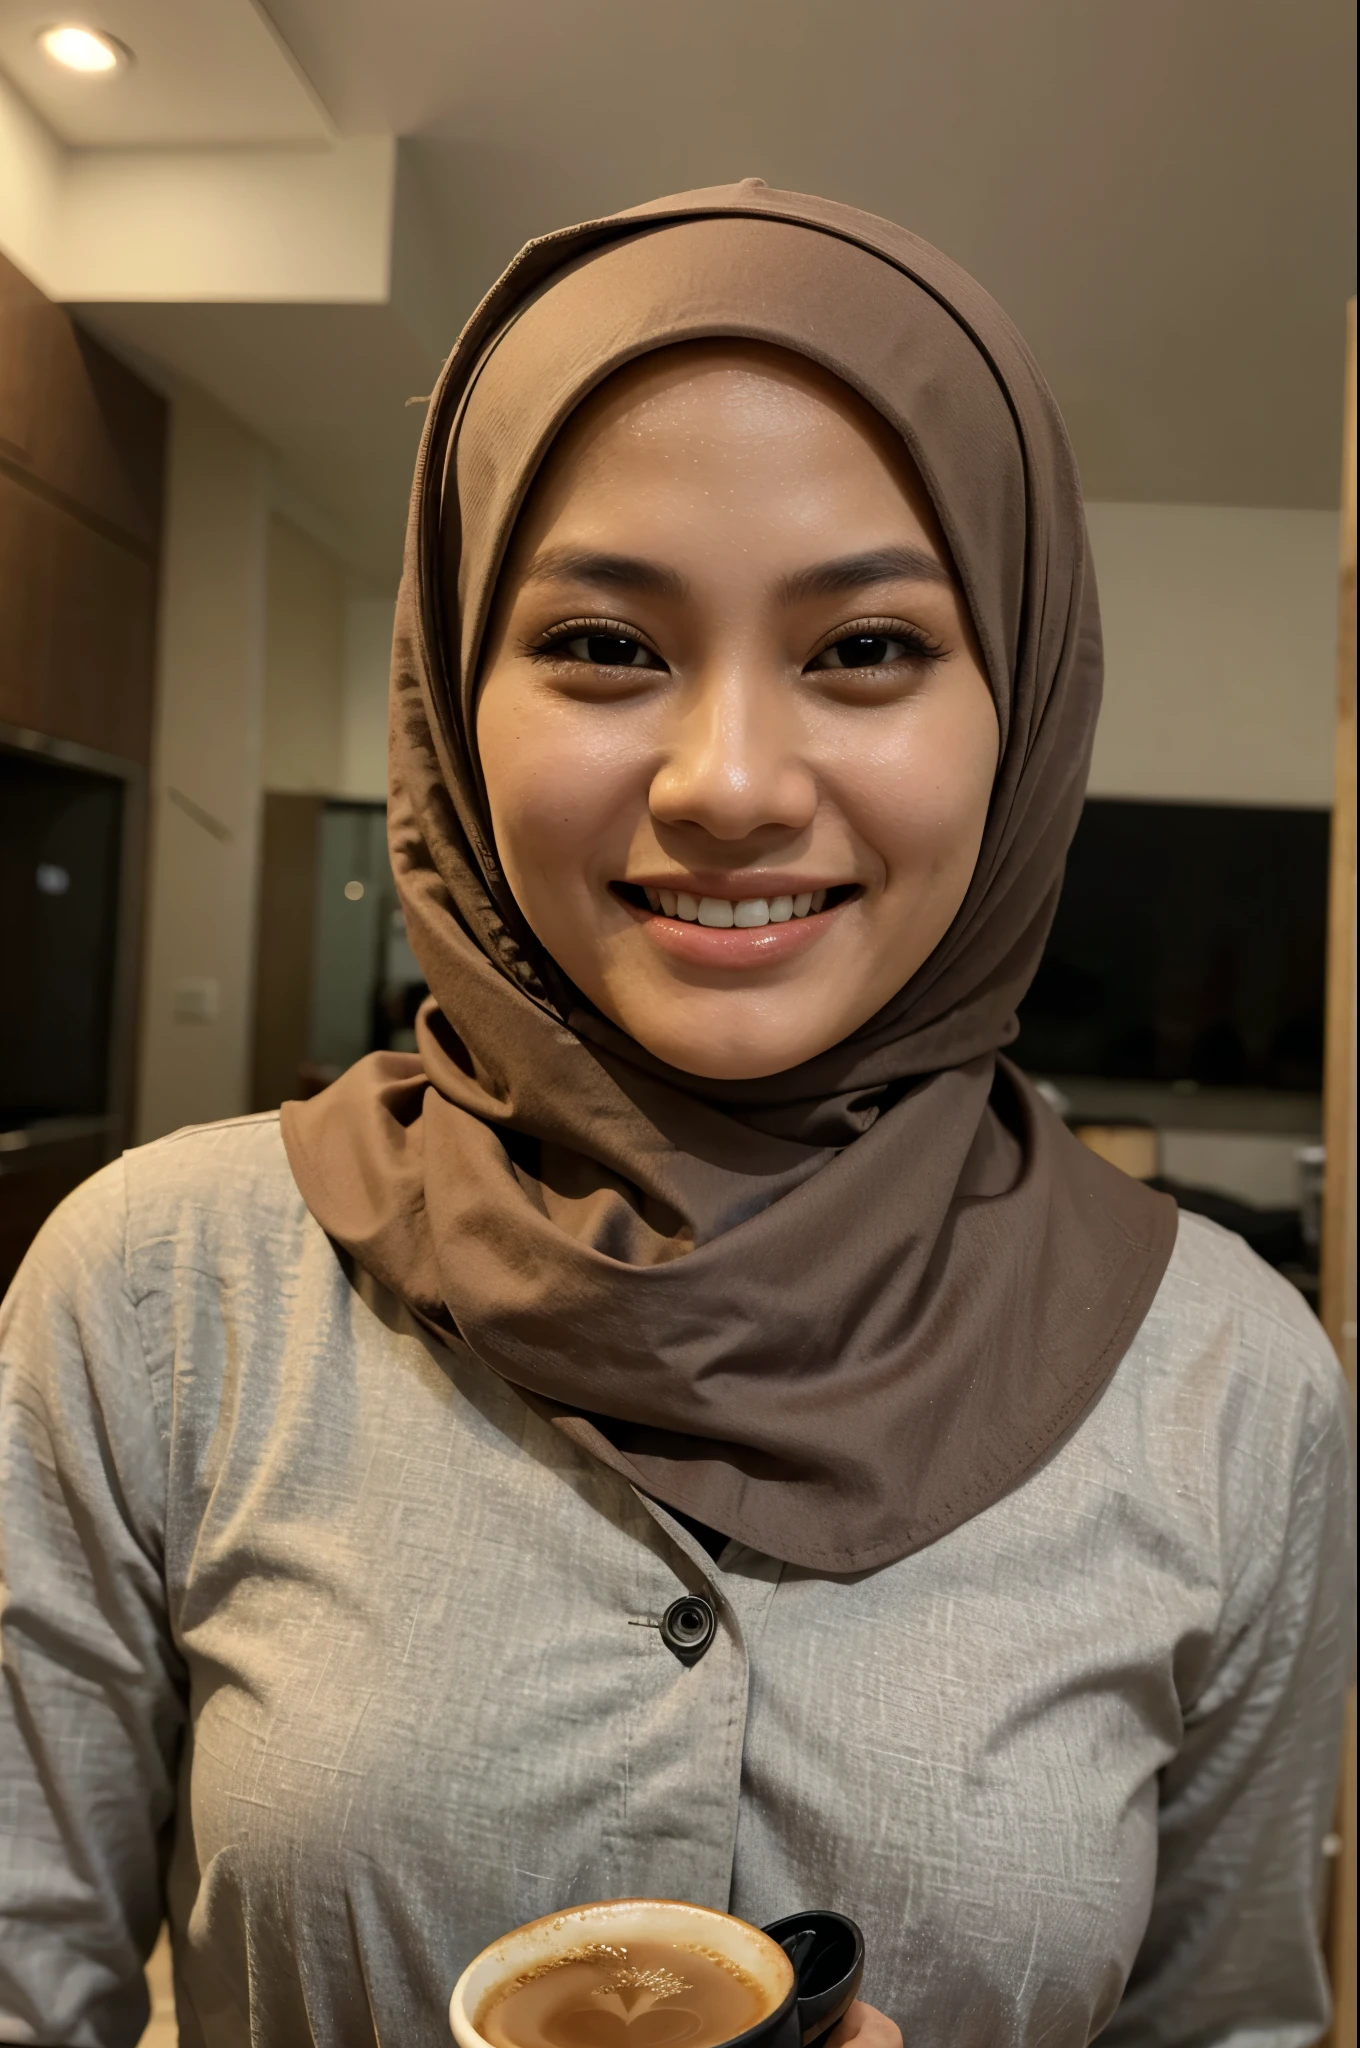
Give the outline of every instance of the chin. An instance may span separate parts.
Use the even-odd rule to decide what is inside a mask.
[[[789,1070],[827,1048],[820,1040],[799,1039],[794,1043],[782,1037],[756,1037],[717,1044],[711,1035],[681,1038],[672,1033],[650,1033],[625,1025],[634,1037],[658,1058],[682,1072],[704,1079],[727,1081],[754,1080]]]
[[[702,1079],[724,1081],[739,1081],[761,1079],[784,1071],[801,1063],[801,1057],[789,1058],[770,1056],[761,1057],[753,1054],[746,1058],[734,1058],[728,1062],[689,1056],[684,1059],[672,1058],[670,1064],[680,1071]]]

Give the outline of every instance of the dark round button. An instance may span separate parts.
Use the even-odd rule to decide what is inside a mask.
[[[703,1656],[713,1640],[717,1625],[714,1607],[706,1598],[698,1595],[685,1595],[673,1602],[665,1611],[660,1626],[662,1640],[675,1656],[686,1665],[694,1664]]]

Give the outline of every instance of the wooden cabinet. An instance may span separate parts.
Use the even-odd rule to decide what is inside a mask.
[[[145,765],[150,758],[156,619],[156,562],[141,550],[134,551],[57,503],[34,492],[12,473],[0,473],[0,720]]]
[[[15,268],[0,256],[0,461],[17,473],[32,492],[64,506],[79,519],[155,564],[160,544],[167,409],[161,396],[50,301]]]
[[[0,684],[0,720],[144,764],[150,759],[154,679],[156,612],[167,416],[164,400],[48,300],[0,256]]]
[[[146,861],[144,783],[152,747],[159,563],[168,410],[163,399],[0,256],[0,730],[21,757],[45,749],[47,758],[117,779],[124,787],[115,982],[110,998],[107,1098],[101,1115],[49,1115],[14,1109],[0,1137],[0,1289],[45,1215],[74,1186],[125,1143],[132,1077],[139,913]],[[36,1004],[14,930],[8,940],[17,957],[0,963],[0,1004]],[[21,835],[9,847],[16,876],[27,857]],[[19,1087],[8,1092],[13,1103],[28,1099]]]

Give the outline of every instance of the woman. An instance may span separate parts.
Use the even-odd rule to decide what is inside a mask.
[[[393,664],[391,851],[410,930],[431,987],[414,1056],[374,1055],[311,1105],[175,1137],[108,1168],[49,1223],[13,1291],[5,1330],[9,1576],[0,2004],[11,2038],[116,2044],[137,2034],[140,1961],[168,1909],[185,2043],[437,2043],[450,1985],[470,1955],[506,1927],[575,1900],[632,1893],[684,1896],[763,1921],[811,1903],[850,1911],[867,1932],[866,1996],[836,2038],[868,2048],[1110,2043],[1306,2043],[1326,2017],[1314,1916],[1343,1688],[1347,1442],[1337,1368],[1298,1298],[1239,1245],[1083,1152],[999,1051],[1040,954],[1081,800],[1100,683],[1098,626],[1075,472],[1053,400],[999,309],[939,255],[888,223],[748,180],[531,243],[467,327],[432,401],[416,477]]]

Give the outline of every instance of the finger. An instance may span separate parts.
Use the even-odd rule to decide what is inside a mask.
[[[903,2038],[899,2028],[881,2012],[861,2001],[856,2001],[827,2042],[826,2048],[854,2048],[903,2048]]]

